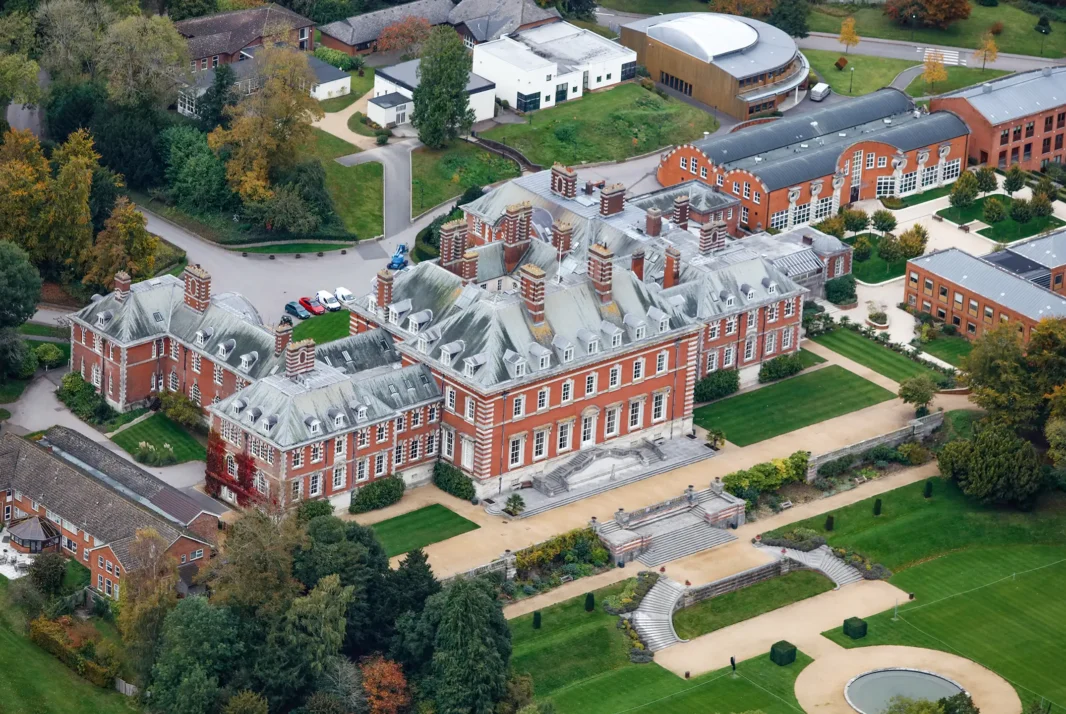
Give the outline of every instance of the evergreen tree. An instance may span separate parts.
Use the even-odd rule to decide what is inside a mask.
[[[785,32],[789,35],[796,38],[806,38],[808,34],[808,25],[807,20],[810,9],[807,0],[778,0],[768,18],[769,23]]]
[[[423,549],[419,548],[407,553],[397,569],[388,571],[387,583],[388,595],[386,601],[390,614],[394,618],[406,612],[412,612],[417,615],[421,614],[427,600],[441,590],[440,584],[434,576],[426,555]]]
[[[993,425],[984,428],[975,436],[967,476],[962,485],[965,493],[986,503],[1010,504],[1027,507],[1043,485],[1044,479],[1038,456],[1030,443],[1019,438],[1009,428]]]
[[[413,94],[415,109],[412,124],[418,131],[420,140],[428,147],[438,149],[470,130],[474,119],[474,112],[469,108],[466,87],[473,62],[459,35],[451,27],[434,27],[423,45],[419,70],[419,83]]]
[[[827,517],[824,526],[824,530],[828,532],[833,531],[835,525],[834,516],[830,514]]]
[[[204,130],[210,132],[221,125],[225,130],[229,128],[230,118],[228,109],[236,105],[239,99],[235,86],[236,77],[232,68],[229,64],[223,64],[215,68],[212,84],[196,102],[196,112]]]
[[[593,592],[586,593],[585,604],[585,611],[590,612],[594,611],[595,607],[595,597]]]
[[[30,262],[29,257],[24,250],[10,241],[0,240],[0,329],[14,328],[20,326],[35,313],[37,304],[40,300],[42,282],[37,269]]]
[[[880,516],[882,511],[882,499],[878,498],[875,501],[873,509],[873,516]]]
[[[927,499],[931,498],[933,494],[933,483],[932,479],[927,479],[923,491],[923,497]]]

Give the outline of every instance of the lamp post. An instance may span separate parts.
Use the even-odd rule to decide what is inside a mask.
[[[850,69],[851,73],[849,77],[849,94],[852,94],[854,75],[855,68],[853,65]]]
[[[914,38],[916,18],[916,13],[912,13],[911,20],[911,30],[912,28],[911,36],[911,40],[913,43]]]

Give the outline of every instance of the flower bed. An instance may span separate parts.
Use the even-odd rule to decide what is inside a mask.
[[[635,611],[639,606],[642,600],[655,584],[659,578],[659,574],[651,571],[640,571],[636,577],[628,582],[622,592],[609,596],[603,600],[602,604],[605,611],[613,615],[619,615]]]
[[[804,552],[810,552],[826,544],[825,538],[819,535],[815,531],[805,528],[797,528],[776,534],[771,533],[763,534],[752,541],[767,546],[788,548]]]
[[[563,582],[593,575],[613,567],[609,553],[591,528],[570,531],[515,553],[516,574],[514,580],[506,581],[501,585],[502,594],[506,599],[517,600],[559,587]]]
[[[833,548],[833,553],[846,563],[857,569],[865,580],[886,580],[892,576],[892,572],[882,564],[873,562],[867,557],[861,553],[850,549],[842,548]]]

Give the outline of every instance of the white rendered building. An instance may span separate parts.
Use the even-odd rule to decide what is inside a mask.
[[[383,127],[397,126],[410,122],[414,112],[413,93],[419,83],[418,68],[421,61],[416,59],[389,67],[376,69],[373,97],[368,100],[367,117],[376,124]],[[468,97],[468,105],[474,112],[476,122],[492,119],[495,111],[494,92],[495,86],[493,82],[472,72],[469,77],[466,90]]]

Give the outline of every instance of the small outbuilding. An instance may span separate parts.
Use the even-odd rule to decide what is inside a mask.
[[[419,72],[420,60],[416,59],[376,70],[373,96],[368,100],[367,117],[374,123],[383,127],[394,127],[410,122],[414,112],[413,94],[420,81]],[[470,73],[466,89],[468,105],[474,112],[476,122],[492,119],[495,112],[494,92],[496,84],[478,74]]]

